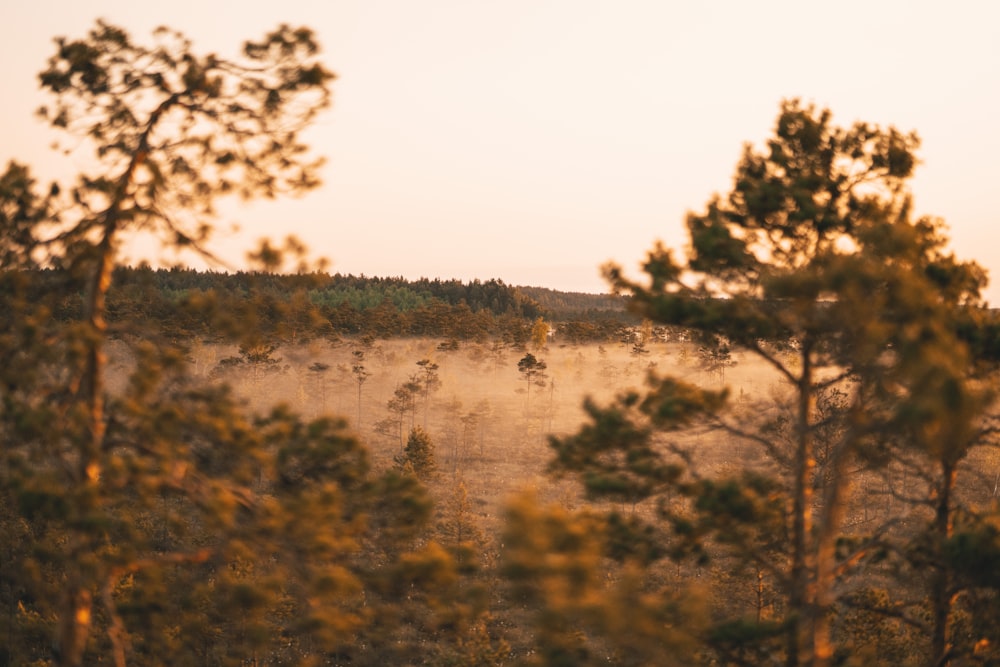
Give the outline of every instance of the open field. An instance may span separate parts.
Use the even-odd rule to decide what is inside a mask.
[[[209,380],[224,379],[256,409],[283,402],[307,416],[333,415],[345,418],[368,449],[375,468],[390,467],[412,425],[426,428],[435,446],[438,469],[432,488],[444,495],[458,479],[464,483],[484,534],[493,535],[499,526],[503,508],[512,493],[531,487],[544,499],[574,507],[579,495],[575,484],[554,480],[544,473],[550,454],[547,436],[573,434],[584,421],[583,401],[588,395],[602,403],[622,391],[641,388],[650,369],[711,388],[729,387],[736,401],[777,392],[774,374],[758,361],[737,354],[724,373],[704,369],[692,344],[675,342],[650,344],[645,354],[634,354],[631,347],[620,344],[571,346],[554,344],[532,353],[546,364],[544,386],[529,384],[517,369],[525,350],[471,342],[449,350],[433,339],[400,339],[371,342],[346,341],[333,345],[325,343],[273,350],[268,363],[228,366],[221,361],[239,356],[236,346],[198,345],[191,354],[194,375]],[[427,359],[437,365],[438,387],[425,396],[418,394],[409,414],[395,415],[396,423],[388,427],[394,416],[387,406],[397,388],[422,371],[416,362]],[[360,388],[354,366],[361,365],[366,376]],[[124,346],[117,346],[119,360],[126,356]]]

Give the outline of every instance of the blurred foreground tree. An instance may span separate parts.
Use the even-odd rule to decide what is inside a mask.
[[[682,261],[657,244],[644,266],[648,283],[629,281],[617,266],[606,267],[607,276],[617,290],[631,294],[630,308],[660,325],[681,326],[755,356],[770,368],[786,389],[787,405],[762,405],[742,416],[726,404],[727,393],[705,391],[676,379],[651,376],[648,393],[629,392],[607,407],[588,406],[593,422],[574,436],[552,439],[555,471],[578,476],[591,497],[641,502],[653,498],[662,525],[650,525],[670,545],[663,554],[735,558],[776,581],[782,594],[781,615],[765,623],[748,623],[732,612],[705,639],[720,655],[749,664],[782,659],[785,665],[831,665],[836,645],[830,624],[843,577],[879,545],[878,539],[854,541],[854,551],[837,551],[852,488],[849,466],[882,467],[903,447],[944,456],[944,474],[964,455],[990,396],[968,374],[974,364],[968,343],[986,314],[978,293],[985,281],[982,269],[947,254],[940,222],[930,219],[911,220],[911,201],[905,185],[916,163],[917,136],[860,123],[844,129],[832,124],[830,113],[785,101],[764,152],[746,146],[727,199],[713,199],[703,214],[688,214],[690,249]],[[716,443],[740,441],[759,451],[764,463],[756,470],[735,475],[724,466],[705,467],[705,449],[690,442],[711,443],[713,433],[727,434]],[[830,391],[845,397],[835,414],[823,414],[816,405]],[[936,638],[929,665],[948,662]]]
[[[518,664],[546,666],[567,665],[657,665],[681,667],[700,663],[698,640],[709,620],[701,591],[653,577],[636,566],[612,573],[607,568],[605,553],[614,526],[593,512],[570,512],[561,507],[542,505],[532,493],[525,493],[508,507],[503,538],[502,570],[512,606],[524,612],[518,623],[530,635],[528,655]]]
[[[217,197],[234,191],[247,198],[314,187],[317,161],[307,159],[297,132],[328,103],[330,74],[314,59],[318,48],[309,30],[282,27],[259,43],[247,43],[239,60],[195,56],[183,36],[160,29],[153,48],[136,44],[119,28],[100,22],[83,40],[56,39],[57,51],[39,77],[43,88],[53,95],[54,105],[39,112],[54,125],[95,147],[94,174],[83,174],[61,202],[61,215],[37,221],[34,245],[23,252],[50,267],[65,271],[67,291],[78,289],[83,295],[81,320],[63,328],[53,326],[46,303],[10,303],[21,307],[9,332],[14,338],[27,335],[20,322],[38,320],[44,356],[32,374],[8,376],[3,425],[9,445],[5,464],[16,506],[40,533],[34,536],[47,552],[44,562],[58,571],[64,600],[44,611],[60,618],[56,649],[60,664],[81,664],[91,636],[95,597],[104,603],[109,637],[117,661],[123,662],[127,643],[111,596],[123,575],[137,569],[137,562],[206,561],[206,551],[162,551],[137,542],[129,524],[143,504],[186,490],[187,484],[203,487],[199,476],[190,477],[183,450],[198,447],[196,442],[134,438],[153,415],[128,402],[159,397],[163,376],[177,373],[177,357],[140,346],[129,401],[108,406],[106,355],[106,296],[122,236],[138,231],[165,232],[168,246],[200,246],[211,230],[207,222]],[[206,517],[222,518],[219,493],[201,489]],[[246,479],[229,469],[224,476],[235,486],[221,496],[236,494]],[[38,338],[19,351],[27,360],[39,354]],[[15,279],[16,263],[4,262],[5,279]]]
[[[463,628],[482,641],[474,613],[458,618],[456,574],[446,553],[431,543],[414,541],[429,517],[429,504],[420,484],[393,471],[377,476],[369,469],[367,454],[340,419],[303,420],[281,407],[256,416],[225,388],[206,387],[190,378],[186,350],[164,339],[144,339],[106,325],[106,296],[122,239],[139,231],[157,234],[166,248],[194,248],[203,253],[217,197],[231,193],[246,198],[305,192],[316,185],[318,161],[310,157],[298,134],[328,103],[331,74],[317,60],[318,47],[311,30],[282,26],[258,42],[247,42],[236,59],[196,55],[182,36],[161,28],[148,48],[115,26],[101,22],[82,40],[61,40],[40,81],[55,101],[41,115],[94,149],[93,173],[84,173],[72,187],[39,194],[26,168],[12,163],[0,180],[0,355],[1,524],[4,548],[0,571],[6,663],[15,664],[214,664],[398,664],[398,652],[416,650],[397,637],[408,623],[415,643],[429,636],[461,644]],[[126,349],[126,377],[111,383],[107,357],[111,336]],[[426,607],[387,626],[397,589]],[[282,266],[282,250],[265,243],[253,258],[263,270]],[[218,316],[209,299],[187,304],[204,317]],[[449,610],[448,618],[435,618],[425,605]],[[246,330],[248,346],[258,333]]]

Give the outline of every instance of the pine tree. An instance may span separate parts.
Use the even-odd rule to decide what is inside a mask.
[[[167,247],[205,249],[216,199],[229,193],[247,198],[308,190],[317,184],[317,165],[297,133],[327,105],[332,75],[317,61],[318,46],[311,30],[282,26],[258,42],[247,42],[236,59],[196,54],[183,36],[162,29],[146,47],[118,27],[101,22],[81,40],[60,39],[40,83],[54,100],[45,113],[55,128],[88,138],[99,172],[83,174],[75,186],[39,192],[25,167],[12,163],[0,182],[0,432],[2,447],[0,503],[0,603],[7,661],[19,664],[284,664],[388,664],[378,650],[406,633],[427,637],[417,619],[437,613],[441,594],[461,602],[460,590],[439,588],[457,578],[450,554],[426,542],[431,503],[417,480],[394,472],[373,473],[365,450],[340,418],[304,420],[282,405],[255,412],[226,387],[191,377],[185,342],[107,323],[108,295],[122,238],[136,231],[153,231]],[[210,330],[232,330],[233,317],[207,301],[186,303]],[[282,248],[264,243],[256,256],[258,268],[273,270],[282,264]],[[129,356],[122,389],[109,383],[110,352]],[[398,603],[397,590],[416,601],[404,618],[380,613]],[[439,623],[477,623],[457,601]],[[245,357],[254,356],[256,331],[247,331]]]
[[[518,362],[518,371],[525,382],[526,407],[530,409],[530,403],[531,389],[532,385],[540,387],[544,387],[547,379],[547,365],[545,361],[537,358],[535,355],[529,352],[524,355]]]
[[[434,451],[434,446],[428,433],[421,426],[414,426],[410,432],[403,453],[393,458],[397,467],[401,469],[412,470],[418,478],[425,479],[435,471],[437,467]]]
[[[613,264],[605,272],[616,290],[631,294],[630,308],[655,323],[686,328],[749,354],[770,367],[786,388],[788,402],[741,414],[728,408],[726,392],[708,392],[674,378],[651,377],[648,391],[622,394],[609,408],[589,407],[593,423],[577,435],[553,440],[556,471],[579,476],[593,497],[655,498],[672,535],[668,552],[705,558],[720,550],[772,571],[782,590],[784,649],[765,649],[774,636],[772,624],[741,633],[742,647],[758,646],[787,665],[831,665],[835,644],[830,623],[842,569],[836,550],[852,488],[849,466],[861,462],[879,466],[897,451],[900,434],[934,433],[950,441],[938,428],[967,429],[984,405],[982,394],[964,379],[969,360],[961,329],[975,330],[975,317],[964,312],[979,310],[983,270],[949,255],[939,221],[910,218],[911,202],[905,184],[916,163],[917,136],[861,123],[843,129],[832,124],[830,112],[784,102],[773,134],[763,151],[746,146],[729,197],[711,199],[704,213],[687,215],[690,249],[682,259],[658,244],[644,263],[647,282],[631,281]],[[702,469],[689,442],[693,434],[715,431],[757,448],[767,464],[762,470],[738,476]],[[831,390],[847,396],[837,416],[844,428],[830,431],[831,418],[817,411],[818,400]],[[863,559],[868,547],[861,541],[851,559]]]

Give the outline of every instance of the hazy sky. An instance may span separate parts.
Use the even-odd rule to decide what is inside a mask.
[[[242,235],[219,237],[212,248],[236,264],[255,238],[295,233],[339,272],[384,276],[501,279],[508,283],[593,292],[605,291],[598,267],[612,258],[633,272],[656,238],[682,247],[684,212],[701,209],[714,192],[727,192],[744,141],[759,143],[769,135],[782,98],[795,97],[830,108],[839,124],[862,120],[919,132],[923,140],[914,188],[917,213],[941,216],[949,224],[956,254],[985,265],[999,284],[988,292],[992,303],[1000,302],[1000,210],[995,201],[1000,172],[1000,2],[920,0],[657,1],[535,0],[168,0],[3,0],[0,16],[1,160],[27,160],[42,175],[72,173],[73,160],[47,151],[54,135],[31,114],[43,102],[35,83],[57,35],[80,38],[99,16],[128,29],[144,41],[157,24],[179,29],[193,39],[197,50],[233,55],[245,39],[259,37],[281,22],[311,26],[324,46],[326,65],[337,73],[333,107],[307,136],[328,161],[322,188],[302,199],[227,207],[220,222],[241,224]]]

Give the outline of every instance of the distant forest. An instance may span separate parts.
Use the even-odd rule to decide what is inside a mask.
[[[465,281],[422,278],[414,281],[399,277],[374,277],[324,273],[280,274],[257,272],[226,273],[185,268],[157,269],[144,267],[116,267],[108,295],[108,321],[113,325],[142,325],[153,333],[175,339],[197,336],[209,340],[225,340],[245,333],[249,316],[262,339],[285,343],[346,336],[369,336],[380,338],[423,336],[462,341],[498,338],[519,345],[529,340],[533,324],[540,318],[549,324],[554,335],[564,343],[615,341],[639,321],[627,311],[624,297],[558,291],[545,288],[511,286],[498,279]],[[48,292],[74,280],[69,273],[45,269],[36,285]],[[65,299],[55,317],[62,319],[79,318],[80,299]],[[209,311],[229,313],[230,318],[207,317]]]

